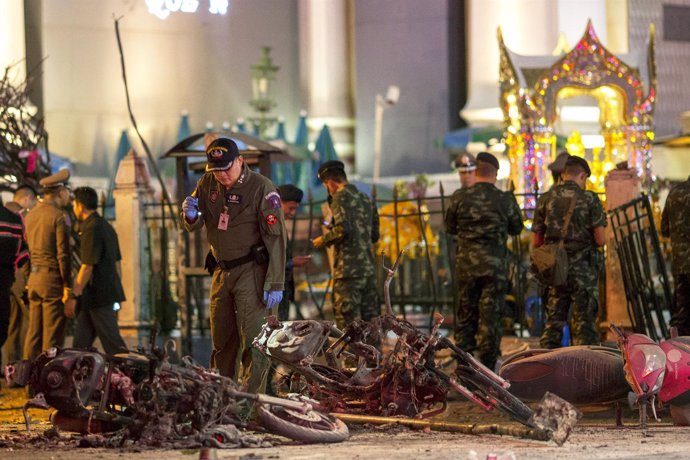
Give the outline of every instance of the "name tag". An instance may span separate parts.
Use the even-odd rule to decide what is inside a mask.
[[[225,196],[226,204],[240,204],[242,200],[242,196],[237,194],[229,193],[228,191]]]

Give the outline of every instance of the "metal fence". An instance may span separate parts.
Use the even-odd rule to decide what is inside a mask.
[[[644,195],[610,211],[610,215],[615,241],[615,249],[620,261],[629,315],[635,332],[647,334],[655,341],[668,337],[669,332],[663,312],[671,307],[672,300],[668,277],[650,202],[648,196]]]
[[[427,327],[435,311],[445,315],[447,327],[452,327],[456,298],[455,266],[455,241],[443,231],[443,215],[451,199],[440,186],[438,195],[412,198],[398,197],[395,192],[390,200],[378,198],[375,187],[372,191],[373,202],[379,210],[383,238],[387,243],[378,245],[376,250],[377,286],[379,297],[383,299],[384,264],[389,267],[399,251],[405,249],[407,253],[391,286],[391,301],[395,311],[419,327]],[[292,316],[299,317],[332,318],[332,282],[327,252],[322,250],[314,251],[310,244],[311,239],[322,234],[324,200],[316,201],[309,195],[294,219],[286,223],[294,255],[311,253],[314,257],[309,265],[295,272],[298,295],[297,308]],[[180,230],[173,258],[169,259],[169,270],[179,274],[169,285],[177,288],[179,297],[181,328],[184,348],[191,347],[191,337],[208,335],[208,293],[210,278],[202,267],[209,248],[202,231],[190,233]],[[513,317],[518,324],[524,325],[523,307],[528,288],[528,257],[529,235],[526,229],[522,234],[509,239],[511,292],[508,315]],[[534,203],[535,193],[515,196],[522,203]],[[533,208],[526,208],[525,216],[531,218]],[[411,230],[418,238],[408,237]]]

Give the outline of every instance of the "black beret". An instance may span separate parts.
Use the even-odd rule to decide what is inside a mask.
[[[553,162],[548,165],[548,169],[552,171],[557,173],[561,173],[564,171],[566,162],[570,155],[565,151],[559,153],[556,157]]]
[[[231,167],[234,160],[240,155],[239,150],[235,142],[228,138],[221,137],[212,141],[208,146],[206,150],[207,160],[206,171],[226,170]]]
[[[495,156],[490,153],[486,152],[481,152],[477,155],[476,160],[478,162],[485,162],[493,166],[496,170],[500,169],[500,166],[498,161]]]
[[[576,156],[571,155],[565,163],[565,169],[572,166],[582,168],[588,177],[592,174],[589,166],[587,162],[584,158]]]
[[[336,160],[332,160],[323,163],[319,168],[317,174],[318,178],[322,181],[328,178],[330,173],[339,170],[344,173],[345,167],[343,162]]]
[[[286,184],[278,187],[278,192],[282,201],[286,202],[287,201],[301,203],[304,194],[302,190],[295,186],[291,184]]]

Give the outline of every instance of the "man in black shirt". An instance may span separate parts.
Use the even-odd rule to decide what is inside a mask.
[[[0,203],[0,347],[3,345],[7,337],[10,311],[10,290],[15,278],[15,269],[28,261],[29,254],[24,235],[24,226],[21,217],[4,206]]]
[[[126,346],[119,332],[115,304],[125,300],[119,274],[119,262],[121,258],[117,236],[111,225],[96,212],[98,201],[97,192],[89,187],[80,187],[74,190],[74,213],[78,221],[81,265],[65,309],[67,316],[76,318],[73,347],[78,348],[90,348],[97,336],[100,340],[106,353],[111,355],[126,350]]]

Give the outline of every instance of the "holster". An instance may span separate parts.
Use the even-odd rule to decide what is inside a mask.
[[[204,267],[211,276],[219,264],[218,263],[210,250],[209,251],[205,259],[205,262]]]

